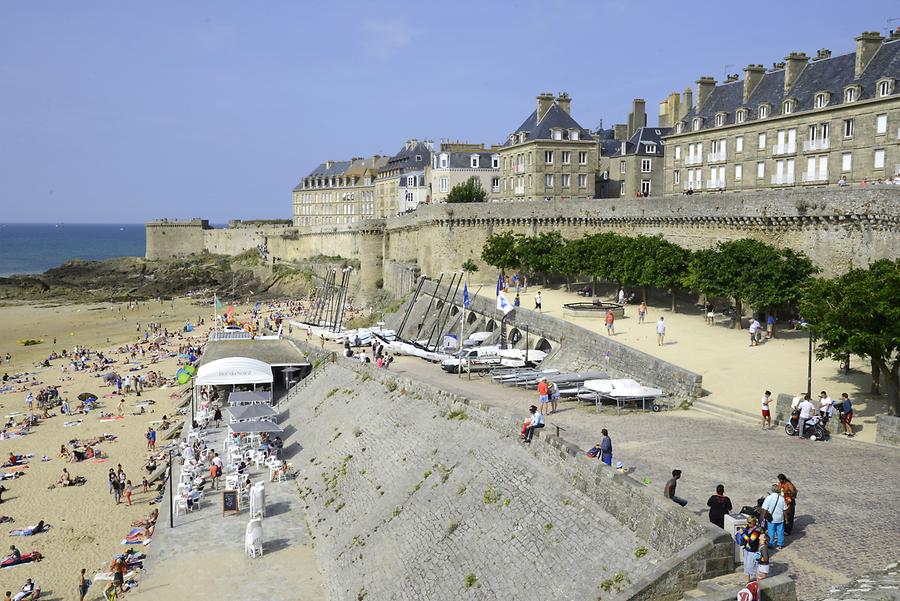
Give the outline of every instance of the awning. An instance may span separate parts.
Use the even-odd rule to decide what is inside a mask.
[[[237,421],[244,420],[252,420],[267,417],[273,417],[277,414],[269,405],[261,404],[249,405],[234,407],[229,407],[227,410],[233,420]]]
[[[245,421],[243,422],[237,422],[229,424],[229,428],[232,433],[264,433],[279,434],[283,433],[282,428],[272,422],[264,421]]]
[[[258,390],[256,391],[235,391],[230,393],[228,397],[229,404],[233,405],[240,405],[258,403],[271,403],[271,391]]]
[[[227,385],[273,383],[272,368],[264,362],[246,357],[231,357],[213,361],[200,366],[195,381],[195,385]]]

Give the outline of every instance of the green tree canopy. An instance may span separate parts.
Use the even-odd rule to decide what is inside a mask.
[[[550,232],[545,232],[535,236],[517,236],[516,241],[516,255],[521,266],[526,272],[545,275],[555,270],[559,254],[565,245],[562,236],[557,230]]]
[[[463,271],[469,274],[479,271],[478,265],[470,258],[463,263],[461,267]]]
[[[638,236],[625,247],[623,280],[629,283],[641,286],[643,291],[643,300],[646,301],[647,286],[671,290],[673,310],[675,309],[675,290],[681,287],[686,274],[691,253],[686,249],[660,237]]]
[[[488,238],[482,250],[481,257],[487,264],[498,268],[502,270],[516,268],[520,266],[517,251],[517,236],[511,232],[504,232],[504,233],[492,235]]]
[[[813,279],[804,287],[799,304],[800,313],[810,324],[811,334],[818,340],[816,353],[819,358],[830,357],[841,361],[850,354],[869,358],[875,368],[885,376],[888,397],[893,414],[900,414],[898,371],[900,367],[900,261],[879,260],[870,265],[868,269],[855,269],[835,279]]]
[[[486,192],[482,186],[480,180],[476,177],[470,177],[466,182],[454,185],[450,191],[446,199],[446,203],[460,203],[485,202],[486,198]]]

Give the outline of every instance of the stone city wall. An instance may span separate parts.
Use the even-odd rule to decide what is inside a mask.
[[[586,456],[573,444],[544,432],[527,448],[518,443],[519,422],[488,407],[417,381],[299,344],[315,359],[314,377],[303,387],[302,403],[292,403],[286,425],[296,427],[305,444],[294,462],[301,474],[298,480],[330,599],[597,599],[648,599],[675,601],[702,579],[728,573],[734,568],[730,536],[648,490],[640,483]]]
[[[876,425],[876,443],[892,446],[900,447],[900,417],[885,415],[878,415]]]

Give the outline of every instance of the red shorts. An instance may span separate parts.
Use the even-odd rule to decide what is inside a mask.
[[[761,412],[763,417],[769,417],[770,415],[770,411],[768,410],[762,410]]]
[[[842,421],[847,424],[850,425],[852,421],[853,413],[852,411],[843,414],[843,418]]]

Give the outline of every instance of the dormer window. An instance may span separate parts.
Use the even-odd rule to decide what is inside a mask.
[[[655,144],[645,144],[645,152],[649,154],[654,154],[657,152],[657,148]]]
[[[498,169],[500,164],[500,159],[499,155],[495,154],[496,155],[492,155],[491,161],[491,165],[493,169]]]
[[[470,158],[470,167],[473,168],[479,168],[479,159],[480,159],[479,155],[475,154],[473,154]]]
[[[763,104],[758,107],[758,116],[760,119],[767,118],[770,112],[770,106],[767,104]]]
[[[579,132],[576,130],[572,130],[570,133],[570,139],[574,141],[578,141],[579,139]]]
[[[735,117],[736,123],[741,124],[739,123],[744,123],[746,121],[747,113],[746,109],[739,109],[736,113]]]
[[[895,80],[888,78],[877,81],[877,97],[885,97],[890,95],[893,93],[894,81]]]
[[[524,143],[526,139],[526,133],[523,132],[519,134],[519,141],[520,143]]]
[[[446,169],[450,159],[446,154],[442,154],[440,160],[441,169]]]
[[[517,139],[517,137],[515,134],[511,134],[509,137],[509,144],[515,144]]]
[[[822,108],[826,107],[829,103],[830,99],[830,94],[827,92],[821,92],[816,94],[814,100],[814,108]]]
[[[552,130],[552,139],[555,140],[562,140],[563,138],[562,133],[564,133],[560,130]]]
[[[418,163],[422,162],[422,155],[416,155],[415,157],[415,161]]]
[[[782,109],[782,114],[790,114],[794,112],[795,103],[795,99],[787,99],[783,102]]]
[[[693,125],[692,127],[694,131],[698,131],[701,129],[703,120],[702,118],[695,118],[693,121]]]
[[[725,125],[726,119],[726,113],[722,112],[715,114],[715,123],[716,127],[720,127],[724,125]]]
[[[677,122],[675,126],[675,132],[680,135],[683,131],[684,122]]]

